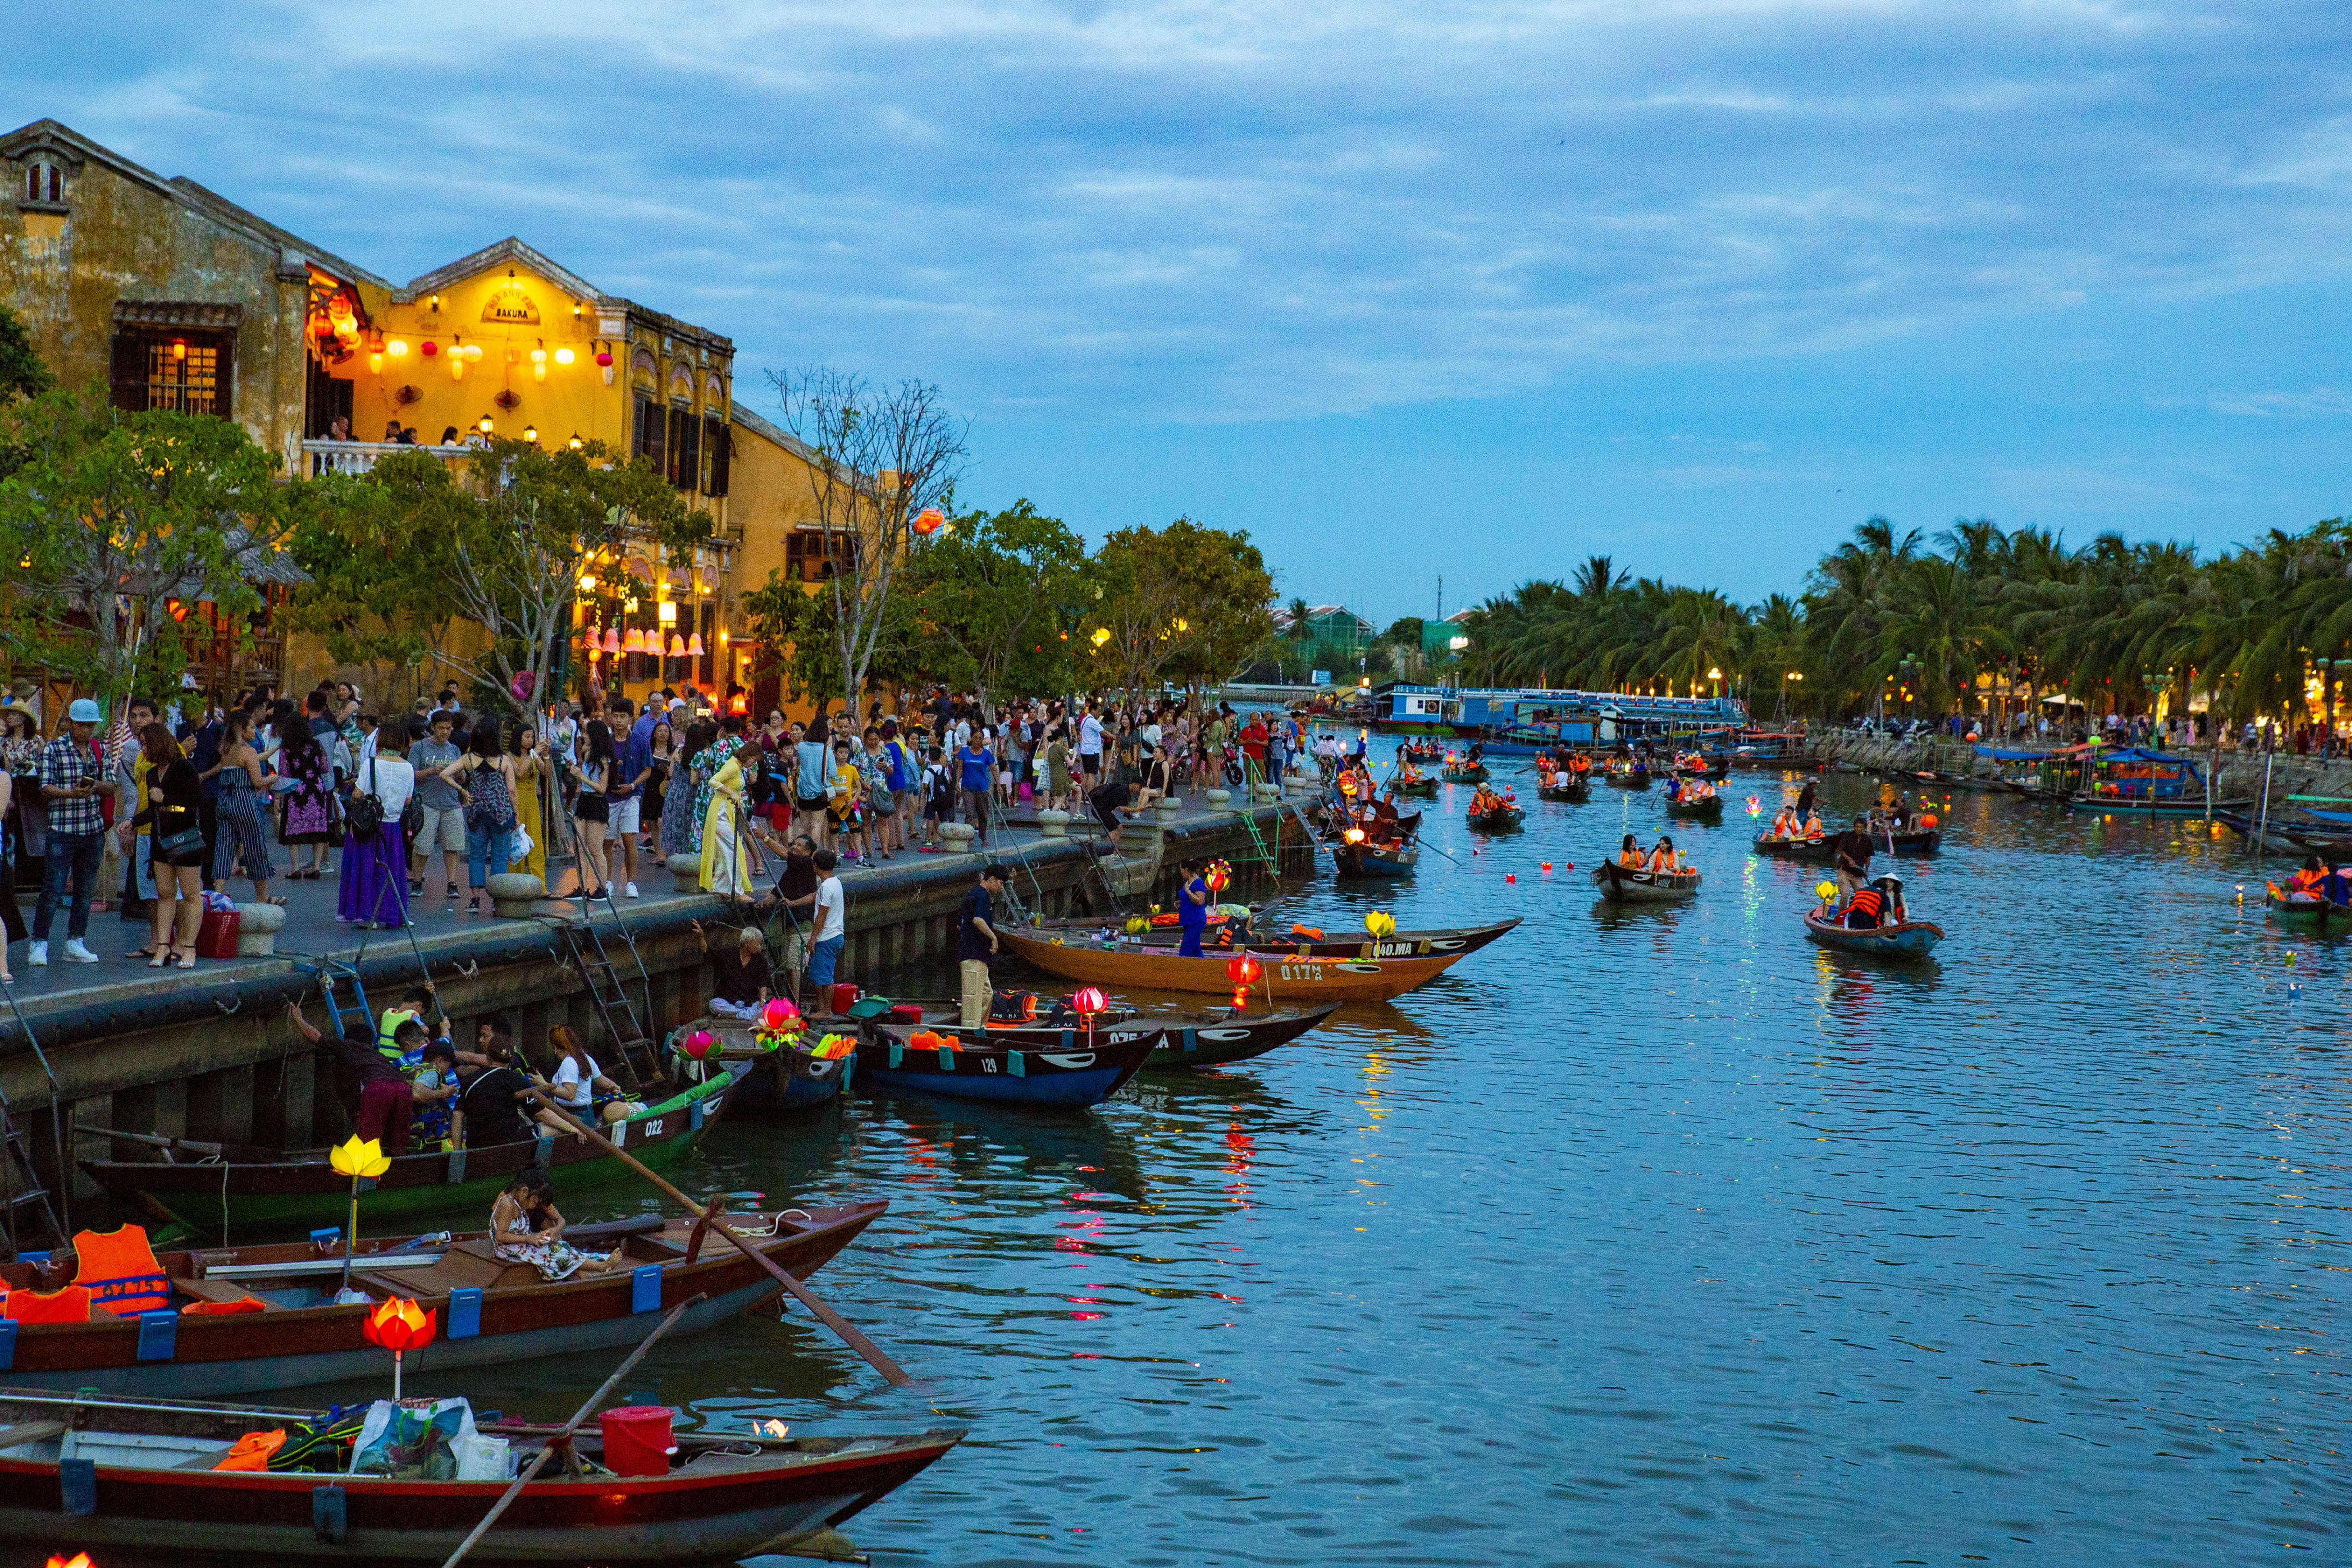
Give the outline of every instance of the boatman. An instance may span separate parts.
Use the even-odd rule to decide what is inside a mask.
[[[1832,844],[1834,875],[1842,899],[1841,909],[1846,908],[1853,894],[1868,883],[1868,868],[1874,851],[1865,816],[1857,813],[1849,831],[1839,835]]]
[[[1185,957],[1203,957],[1202,941],[1208,918],[1208,905],[1212,895],[1206,884],[1203,863],[1197,858],[1186,858],[1180,862],[1181,889],[1179,916],[1181,935],[1179,956]]]
[[[958,944],[962,1028],[976,1030],[983,1026],[992,997],[989,967],[999,953],[999,940],[992,925],[994,897],[1002,894],[1008,873],[1003,864],[992,863],[983,868],[977,884],[969,892],[959,914]]]

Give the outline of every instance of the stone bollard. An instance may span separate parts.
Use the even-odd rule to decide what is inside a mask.
[[[940,824],[940,832],[945,852],[951,853],[971,852],[977,834],[977,829],[971,823],[946,821]]]
[[[701,890],[699,876],[700,867],[700,856],[693,854],[680,853],[669,857],[667,863],[677,890],[682,893],[696,893]]]
[[[1209,810],[1222,811],[1229,809],[1232,801],[1232,790],[1220,787],[1213,787],[1205,789],[1202,794]]]
[[[1252,800],[1260,804],[1278,803],[1281,798],[1281,792],[1278,787],[1273,784],[1261,781],[1252,786]]]
[[[276,936],[286,925],[287,910],[284,905],[267,904],[239,904],[236,906],[238,916],[238,953],[240,956],[272,956]]]
[[[1154,802],[1154,818],[1160,823],[1171,823],[1177,821],[1182,806],[1181,799],[1173,797],[1163,797]]]
[[[501,873],[487,877],[486,887],[492,899],[494,916],[511,919],[529,918],[532,914],[532,904],[545,895],[545,884],[541,877],[530,873]]]
[[[1057,839],[1066,837],[1068,824],[1071,820],[1070,813],[1046,808],[1036,814],[1042,838]]]

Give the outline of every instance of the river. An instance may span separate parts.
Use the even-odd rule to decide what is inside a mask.
[[[921,1379],[895,1392],[803,1317],[763,1316],[657,1353],[630,1389],[724,1428],[753,1413],[828,1431],[969,1426],[965,1445],[845,1529],[878,1563],[923,1564],[2002,1563],[2152,1564],[2352,1560],[2344,1353],[2347,949],[2266,925],[2248,862],[2202,824],[2109,822],[1985,795],[1953,795],[1940,856],[1902,862],[1913,911],[1950,933],[1935,963],[1911,970],[1824,954],[1797,926],[1819,870],[1753,857],[1744,797],[1777,798],[1779,774],[1736,773],[1724,827],[1664,824],[1657,793],[1535,803],[1519,837],[1474,841],[1456,789],[1430,806],[1424,862],[1399,886],[1300,880],[1285,916],[1351,930],[1376,906],[1412,928],[1524,916],[1526,925],[1395,1004],[1355,1005],[1305,1040],[1231,1071],[1149,1078],[1094,1113],[1045,1114],[869,1098],[788,1124],[726,1122],[685,1169],[688,1186],[756,1187],[791,1202],[887,1196],[892,1212],[815,1283]],[[1673,830],[1708,880],[1694,905],[1621,912],[1597,904],[1587,873],[1622,833]],[[513,1406],[565,1413],[598,1369],[551,1364],[501,1375]],[[1851,810],[1864,781],[1831,778],[1824,806]]]

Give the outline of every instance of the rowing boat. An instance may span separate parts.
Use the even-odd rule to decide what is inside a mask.
[[[1754,853],[1807,862],[1826,863],[1834,859],[1834,837],[1779,839],[1760,834],[1752,843]],[[1915,832],[1872,835],[1872,843],[1874,851],[1890,851],[1896,855],[1923,855],[1935,853],[1940,846],[1940,829]]]
[[[1506,803],[1482,811],[1474,810],[1466,813],[1465,819],[1471,830],[1489,833],[1519,832],[1523,823],[1523,812],[1517,806]]]
[[[1163,1031],[1154,1026],[1066,1030],[1045,1049],[1006,1039],[1003,1031],[868,1022],[864,1023],[857,1085],[863,1092],[919,1092],[960,1099],[1073,1108],[1094,1105],[1122,1088],[1149,1058]]]
[[[2286,892],[2273,882],[2266,884],[2265,903],[2267,909],[2273,917],[2283,920],[2310,920],[2323,926],[2331,920],[2352,923],[2352,906],[2335,903],[2315,894]]]
[[[1456,958],[1495,942],[1521,923],[1517,917],[1473,927],[1401,930],[1375,938],[1366,934],[1331,935],[1296,925],[1288,933],[1250,931],[1235,943],[1264,958],[1273,956],[1370,959],[1446,956]],[[1042,937],[1110,939],[1117,933],[1100,921],[1058,920],[1023,929],[1024,935]],[[1181,935],[1169,927],[1153,926],[1133,941],[1150,949],[1173,949],[1181,943]],[[1220,959],[1231,956],[1232,946],[1213,955]],[[1232,988],[1226,985],[1212,988],[1222,991]]]
[[[1249,949],[1264,967],[1256,995],[1273,1005],[1358,999],[1391,999],[1433,979],[1466,954],[1518,924],[1516,919],[1475,933],[1448,934],[1445,941],[1417,941],[1406,933],[1360,944],[1333,944],[1354,956],[1324,956],[1321,944],[1255,945]],[[1198,958],[1185,958],[1161,946],[1107,936],[1055,936],[1003,926],[999,936],[1008,950],[1049,975],[1122,991],[1151,990],[1223,994],[1235,988],[1226,967],[1239,948]]]
[[[1590,782],[1589,778],[1573,781],[1561,781],[1548,785],[1538,784],[1538,796],[1539,800],[1565,803],[1584,803],[1590,800]]]
[[[1612,787],[1631,789],[1646,789],[1651,786],[1652,775],[1644,768],[1620,769],[1612,767],[1604,773],[1604,781]]]
[[[1817,944],[1844,951],[1905,960],[1926,958],[1945,936],[1941,928],[1932,923],[1916,921],[1869,928],[1850,928],[1813,909],[1804,912],[1805,934]]]
[[[217,1160],[195,1163],[82,1160],[80,1167],[110,1193],[147,1213],[186,1223],[201,1236],[226,1238],[230,1229],[266,1227],[286,1231],[342,1223],[352,1181],[331,1169],[326,1150],[283,1152],[229,1144]],[[536,1140],[397,1156],[367,1195],[370,1216],[395,1223],[443,1217],[473,1218],[484,1212],[518,1170],[530,1165],[564,1171],[567,1186],[619,1173],[622,1164],[595,1145],[570,1136],[540,1135]],[[663,1165],[694,1142],[724,1111],[733,1082],[732,1074],[722,1071],[604,1130],[612,1142],[650,1165]]]
[[[1376,843],[1368,841],[1358,842],[1342,842],[1332,846],[1337,875],[1345,878],[1392,878],[1406,874],[1416,867],[1421,852],[1405,841]]]
[[[132,1557],[173,1563],[441,1564],[511,1487],[510,1479],[411,1479],[341,1470],[351,1445],[311,1444],[315,1433],[351,1430],[360,1412],[154,1400],[127,1401],[0,1389],[0,1536],[6,1561],[36,1563],[62,1545],[88,1550],[100,1564]],[[677,1568],[731,1563],[849,1518],[918,1475],[963,1438],[962,1428],[844,1438],[760,1437],[734,1420],[677,1436],[657,1474],[614,1474],[633,1463],[606,1449],[597,1423],[587,1424],[567,1442],[568,1458],[531,1479],[466,1559],[484,1565],[582,1563]],[[215,1469],[249,1434],[286,1433],[279,1454],[311,1446],[320,1469]],[[499,1471],[538,1452],[560,1429],[515,1422],[488,1422],[478,1435],[507,1442]]]
[[[1147,1072],[1222,1066],[1258,1057],[1320,1025],[1337,1010],[1337,1003],[1307,1009],[1250,1013],[1223,1009],[1176,1009],[1158,1006],[1147,1012],[1115,1003],[1095,1017],[1097,1039],[1123,1039],[1146,1032],[1158,1037],[1142,1070]],[[898,1002],[898,1007],[914,1009],[920,1022],[935,1029],[956,1027],[961,1005],[951,1000]],[[1084,1041],[1083,1028],[1053,1027],[1053,1047],[1065,1050]],[[1038,1031],[1035,1025],[1007,1030],[993,1024],[986,1026],[989,1039],[1025,1038]]]
[[[372,1377],[383,1372],[383,1353],[364,1338],[363,1322],[379,1299],[410,1298],[439,1314],[442,1333],[410,1362],[413,1373],[501,1364],[633,1343],[644,1333],[646,1313],[701,1296],[679,1323],[682,1331],[708,1329],[773,1298],[782,1287],[733,1246],[692,1238],[692,1219],[644,1218],[567,1228],[565,1240],[592,1254],[617,1249],[625,1266],[548,1283],[532,1264],[501,1260],[488,1233],[362,1239],[349,1276],[362,1298],[339,1305],[343,1270],[340,1228],[331,1241],[155,1253],[169,1295],[155,1312],[117,1319],[100,1307],[85,1322],[16,1322],[8,1376],[21,1386],[141,1396],[209,1396]],[[804,1280],[849,1244],[888,1207],[874,1200],[778,1215],[745,1214],[730,1221],[775,1262]],[[12,1291],[40,1282],[31,1263],[0,1265]]]
[[[1392,795],[1433,798],[1437,794],[1438,779],[1430,776],[1421,776],[1408,779],[1391,779],[1385,786],[1387,792]]]
[[[1451,766],[1443,769],[1441,776],[1445,783],[1472,784],[1486,780],[1489,777],[1488,770],[1482,762],[1464,766]]]
[[[1720,822],[1723,812],[1723,800],[1719,793],[1698,799],[1668,799],[1664,803],[1665,814],[1672,818],[1706,822]]]
[[[1702,879],[1698,872],[1676,873],[1636,872],[1606,861],[1595,869],[1592,879],[1605,898],[1613,902],[1685,902],[1696,897]]]

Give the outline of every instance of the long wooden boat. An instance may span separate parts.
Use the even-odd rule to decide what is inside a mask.
[[[1723,815],[1723,800],[1719,793],[1696,800],[1669,799],[1663,803],[1665,814],[1672,818],[1719,824]]]
[[[1613,902],[1686,902],[1696,897],[1701,883],[1701,873],[1658,873],[1632,871],[1612,862],[1603,862],[1591,874],[1603,897]]]
[[[365,1340],[362,1322],[377,1300],[405,1296],[439,1313],[440,1333],[408,1361],[410,1375],[505,1363],[634,1343],[651,1321],[643,1315],[702,1294],[677,1330],[705,1330],[773,1298],[782,1287],[729,1243],[707,1237],[695,1247],[690,1218],[635,1220],[567,1228],[565,1238],[583,1251],[619,1250],[621,1267],[547,1283],[531,1265],[499,1261],[488,1232],[361,1239],[350,1278],[372,1301],[337,1305],[343,1264],[339,1243],[159,1251],[155,1256],[169,1288],[169,1303],[151,1315],[162,1324],[93,1309],[88,1322],[18,1322],[7,1377],[22,1386],[138,1396],[216,1396],[372,1377],[385,1371],[383,1352]],[[888,1207],[876,1200],[781,1215],[744,1214],[732,1221],[794,1277],[805,1279],[848,1245]],[[39,1283],[34,1266],[0,1264],[0,1275],[13,1291]]]
[[[1337,1002],[1306,1009],[1236,1013],[1228,1008],[1181,1009],[1156,1007],[1146,1012],[1114,1003],[1096,1019],[1097,1039],[1124,1039],[1148,1032],[1157,1037],[1142,1071],[1149,1072],[1223,1066],[1258,1057],[1322,1024],[1338,1009]],[[900,1002],[918,1010],[922,1023],[935,1029],[956,1027],[961,1005],[952,999]],[[1084,1042],[1083,1030],[1071,1030],[1066,1039],[1056,1028],[1052,1044],[1056,1050]],[[1022,1030],[1003,1031],[991,1025],[989,1037],[1021,1036]]]
[[[2266,884],[2265,904],[2270,915],[2281,920],[2308,921],[2323,926],[2333,921],[2352,925],[2352,906],[2334,903],[2315,894],[2294,893],[2283,889],[2274,882]]]
[[[1399,930],[1376,939],[1368,934],[1320,934],[1295,927],[1291,931],[1253,930],[1234,943],[1261,956],[1376,959],[1447,956],[1456,958],[1496,941],[1522,922],[1519,917],[1471,927]],[[1045,939],[1108,938],[1118,934],[1098,921],[1058,920],[1020,929],[1025,936]],[[1134,942],[1154,950],[1173,951],[1181,937],[1167,927],[1153,927]],[[1223,948],[1212,956],[1221,962],[1231,956],[1233,948]],[[1229,983],[1210,988],[1229,992]]]
[[[1806,911],[1803,917],[1806,935],[1819,946],[1892,959],[1915,960],[1927,957],[1946,935],[1940,926],[1928,922],[1914,921],[1872,928],[1851,929],[1816,909]]]
[[[866,1022],[857,1083],[863,1092],[920,1092],[952,1098],[1058,1107],[1087,1107],[1101,1102],[1124,1086],[1149,1059],[1163,1030],[1132,1027],[1071,1031],[1070,1045],[1041,1049],[1006,1040],[1000,1031]],[[929,1044],[933,1040],[951,1040],[951,1047]]]
[[[1410,813],[1398,813],[1391,823],[1396,835],[1409,841],[1416,838],[1423,815],[1423,811],[1416,810]],[[1323,837],[1325,842],[1340,841],[1348,826],[1354,825],[1355,818],[1344,813],[1335,813],[1327,823]]]
[[[349,1412],[158,1400],[125,1401],[5,1389],[0,1401],[0,1537],[10,1561],[38,1563],[47,1553],[85,1549],[100,1566],[126,1557],[173,1562],[440,1564],[510,1487],[510,1480],[422,1480],[323,1469],[225,1470],[213,1468],[247,1434],[287,1432],[287,1446],[354,1418]],[[471,1550],[473,1564],[658,1564],[665,1568],[730,1563],[853,1516],[922,1471],[962,1439],[963,1429],[944,1427],[909,1436],[772,1438],[725,1431],[677,1434],[666,1474],[619,1477],[600,1465],[606,1457],[597,1422],[588,1422],[571,1441],[574,1453],[600,1469],[574,1475],[551,1461]],[[481,1427],[527,1461],[557,1430],[516,1422]]]
[[[1524,811],[1516,805],[1503,804],[1484,811],[1473,810],[1465,813],[1465,821],[1472,831],[1488,833],[1507,833],[1522,831]]]
[[[1775,839],[1761,834],[1751,842],[1754,853],[1813,863],[1830,863],[1834,858],[1834,834],[1819,838]],[[1916,856],[1935,853],[1941,844],[1940,828],[1915,832],[1873,836],[1874,851],[1885,852],[1892,846],[1893,854]]]
[[[352,1184],[331,1169],[325,1150],[285,1153],[228,1145],[222,1159],[194,1163],[83,1160],[80,1167],[110,1194],[151,1214],[186,1223],[205,1239],[262,1228],[289,1230],[342,1223]],[[566,1185],[620,1172],[620,1163],[593,1145],[572,1136],[543,1135],[533,1141],[399,1156],[367,1194],[367,1211],[378,1223],[482,1215],[516,1172],[531,1164],[552,1169]],[[732,1074],[723,1071],[604,1130],[611,1140],[646,1164],[659,1166],[688,1147],[722,1113],[731,1095]]]
[[[1584,803],[1590,800],[1591,787],[1589,778],[1570,782],[1562,775],[1562,781],[1549,785],[1538,785],[1537,793],[1539,800],[1565,803]]]
[[[1696,768],[1678,762],[1674,770],[1677,776],[1687,779],[1719,782],[1728,777],[1730,759],[1727,754],[1717,752]]]
[[[1477,940],[1456,938],[1444,951],[1433,941],[1423,952],[1406,934],[1361,944],[1364,956],[1328,956],[1305,942],[1286,951],[1280,943],[1249,948],[1263,962],[1265,973],[1255,994],[1277,1007],[1335,1000],[1394,998],[1434,978],[1469,952],[1518,923],[1514,919]],[[1112,937],[1048,937],[1040,932],[1003,926],[999,935],[1008,951],[1040,969],[1061,977],[1125,991],[1153,990],[1223,994],[1234,989],[1226,971],[1230,952],[1196,958],[1181,957],[1167,949]],[[1385,956],[1391,946],[1403,950],[1398,956]]]
[[[805,1048],[761,1049],[747,1043],[724,1047],[719,1060],[737,1079],[730,1107],[734,1115],[768,1115],[808,1110],[837,1101],[849,1089],[855,1074],[856,1054],[828,1060],[815,1057]]]
[[[1409,842],[1374,843],[1368,841],[1352,843],[1343,842],[1332,846],[1337,875],[1345,878],[1395,878],[1411,873],[1417,865],[1421,852]]]

